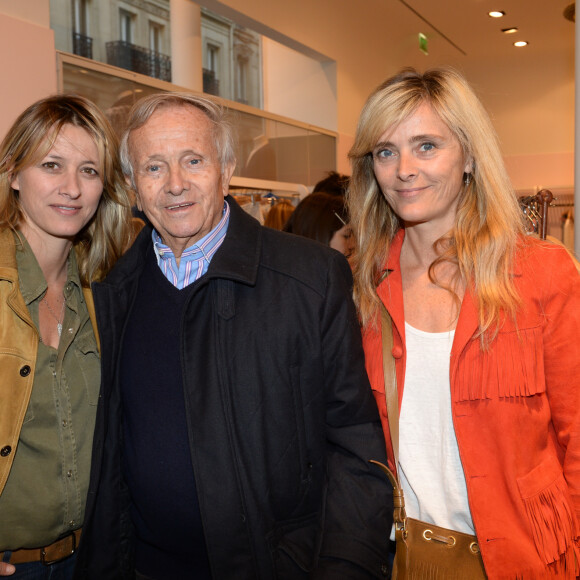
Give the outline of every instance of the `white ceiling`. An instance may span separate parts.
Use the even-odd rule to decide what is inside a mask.
[[[573,0],[292,0],[200,0],[204,5],[235,20],[257,30],[279,42],[307,53],[310,46],[313,57],[323,61],[327,58],[338,63],[338,132],[353,136],[359,111],[370,92],[381,82],[404,66],[412,66],[421,71],[438,66],[450,65],[462,72],[471,83],[491,114],[500,137],[504,154],[513,155],[571,152],[574,148],[574,45],[575,25],[563,17],[564,8]],[[428,35],[429,56],[421,54],[418,45],[418,32]],[[498,20],[486,15],[490,10],[502,10],[507,14]],[[528,40],[529,46],[522,48],[513,47],[513,42],[518,39]],[[515,26],[520,30],[515,34],[505,35],[500,29]]]
[[[575,25],[562,15],[570,0],[366,0],[371,12],[390,20],[384,27],[389,39],[381,38],[381,50],[388,46],[386,60],[422,70],[441,65],[451,65],[462,71],[475,88],[493,117],[506,154],[572,150],[574,129],[574,45]],[[429,56],[425,56],[418,50],[418,32],[428,35]],[[486,14],[491,10],[501,10],[507,14],[501,18],[491,18]],[[523,48],[513,47],[515,40],[526,40],[530,44]],[[516,34],[503,34],[501,28],[518,27]],[[394,73],[391,65],[384,76]]]

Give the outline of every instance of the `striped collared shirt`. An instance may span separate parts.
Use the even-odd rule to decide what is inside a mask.
[[[229,222],[230,208],[225,201],[222,217],[217,226],[205,236],[184,251],[181,256],[179,268],[174,254],[168,246],[163,243],[158,233],[153,229],[152,236],[154,248],[157,258],[157,262],[165,277],[178,289],[182,289],[194,282],[207,272],[211,259],[223,242],[225,238]]]

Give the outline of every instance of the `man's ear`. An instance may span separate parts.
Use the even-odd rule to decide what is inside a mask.
[[[228,195],[229,191],[229,183],[232,177],[236,165],[235,161],[225,167],[222,172],[222,191],[224,198]]]
[[[135,202],[137,207],[139,211],[143,211],[143,210],[140,198],[138,193],[132,183],[130,178],[129,177],[125,177],[125,183],[128,188],[133,192],[135,198]]]

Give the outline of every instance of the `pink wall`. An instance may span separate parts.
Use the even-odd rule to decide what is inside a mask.
[[[539,188],[571,188],[574,184],[574,151],[568,152],[505,156],[506,167],[516,190]]]
[[[2,103],[2,113],[0,117],[0,138],[3,137],[17,116],[29,105],[41,98],[57,92],[56,56],[53,31],[47,27],[0,13],[0,52],[3,56],[2,63],[3,80],[0,86],[0,103]]]

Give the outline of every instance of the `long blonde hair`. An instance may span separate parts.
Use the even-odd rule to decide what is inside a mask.
[[[481,103],[465,79],[453,69],[433,69],[421,75],[412,69],[405,69],[379,86],[369,97],[360,115],[354,144],[349,153],[352,166],[352,176],[347,197],[351,222],[357,241],[357,251],[354,262],[354,295],[363,325],[376,324],[379,300],[376,290],[392,240],[402,224],[383,196],[374,175],[372,152],[382,135],[408,117],[423,103],[427,102],[460,142],[465,158],[472,158],[474,163],[471,183],[466,186],[459,203],[455,224],[451,232],[435,244],[441,253],[431,267],[430,275],[434,283],[433,268],[438,262],[456,263],[458,276],[465,283],[472,284],[478,306],[480,335],[490,330],[492,335],[499,326],[503,313],[514,316],[519,302],[511,277],[515,248],[523,228],[520,210],[503,162],[496,134],[489,117]]]
[[[82,284],[88,286],[93,281],[102,280],[131,241],[131,216],[130,199],[124,182],[118,157],[118,139],[103,113],[88,99],[74,95],[56,95],[41,100],[28,107],[16,120],[0,145],[0,227],[17,230],[23,219],[18,192],[11,187],[12,179],[21,171],[36,163],[45,156],[52,147],[61,129],[68,124],[85,129],[95,142],[99,153],[100,173],[103,183],[103,192],[95,215],[73,240]]]

